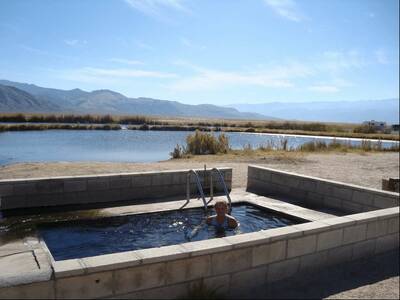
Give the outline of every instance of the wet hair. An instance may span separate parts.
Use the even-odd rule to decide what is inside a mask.
[[[228,208],[228,203],[224,200],[217,200],[214,205],[214,209],[217,205],[223,205]]]

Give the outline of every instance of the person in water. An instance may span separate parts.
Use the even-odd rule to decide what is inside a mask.
[[[206,222],[208,225],[212,225],[216,227],[217,231],[222,231],[229,228],[235,229],[234,228],[238,227],[238,223],[236,219],[232,216],[228,214],[227,215],[228,209],[228,205],[226,201],[222,200],[217,200],[214,206],[215,212],[216,210],[216,215],[214,215],[207,217]]]

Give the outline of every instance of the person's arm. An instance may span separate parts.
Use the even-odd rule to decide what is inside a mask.
[[[238,222],[237,221],[234,217],[230,216],[228,216],[228,226],[231,228],[236,228],[238,226]]]
[[[206,224],[209,225],[210,225],[212,220],[213,216],[208,216],[206,220]]]

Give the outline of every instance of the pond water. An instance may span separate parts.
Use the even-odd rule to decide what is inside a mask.
[[[30,131],[4,132],[0,133],[0,165],[25,162],[75,161],[135,162],[154,162],[170,158],[169,154],[177,144],[185,145],[186,136],[192,132],[168,131],[110,130],[46,130],[44,131]],[[226,133],[233,149],[240,149],[249,144],[253,147],[270,143],[278,146],[283,140],[287,139],[289,147],[294,148],[304,143],[318,139],[330,143],[334,138],[270,134],[238,133]],[[355,145],[362,142],[358,139],[337,139],[337,141],[350,142]],[[386,141],[382,143],[383,147],[389,147],[397,142]]]

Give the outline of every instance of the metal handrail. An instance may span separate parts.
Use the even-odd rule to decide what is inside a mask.
[[[196,175],[195,176],[197,186],[203,201],[205,211],[207,211],[207,203],[199,177],[196,171],[192,169],[188,171],[186,181],[186,193],[187,197],[186,198],[186,203],[179,209],[181,209],[187,205],[189,203],[190,199],[190,179],[192,174]]]
[[[212,201],[213,199],[213,178],[212,174],[216,171],[218,173],[220,181],[224,189],[225,194],[227,197],[229,204],[229,210],[228,212],[230,213],[232,208],[230,195],[225,182],[223,176],[221,172],[218,168],[212,168],[210,172],[210,199],[208,203]]]

